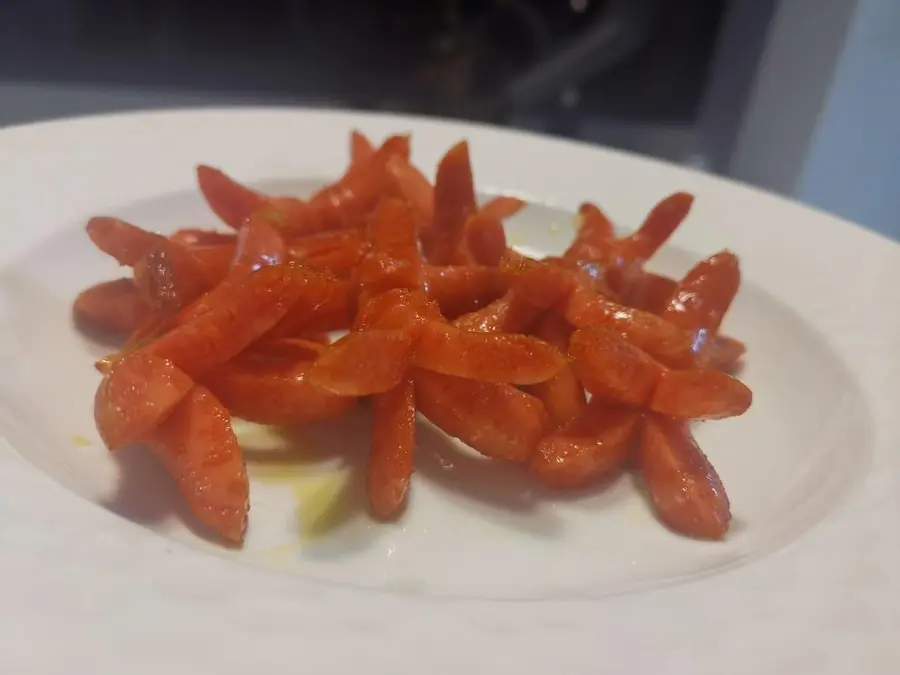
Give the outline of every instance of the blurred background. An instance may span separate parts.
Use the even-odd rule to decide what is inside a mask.
[[[331,0],[1,0],[0,5],[0,126],[83,113],[141,108],[240,103],[334,106],[451,116],[537,130],[643,153],[740,179],[806,201],[897,239],[900,233],[900,0]]]

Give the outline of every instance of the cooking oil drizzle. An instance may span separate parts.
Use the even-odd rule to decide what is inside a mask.
[[[343,464],[335,465],[335,460],[309,440],[289,430],[281,430],[240,423],[236,429],[245,452],[250,482],[290,490],[294,504],[294,526],[292,539],[260,552],[269,563],[287,563],[299,549],[330,537],[357,517],[363,508],[359,495],[359,473],[354,467]]]

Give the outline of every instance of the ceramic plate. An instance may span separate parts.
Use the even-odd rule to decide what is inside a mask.
[[[894,673],[900,662],[900,587],[898,378],[900,247],[846,222],[761,192],[685,169],[591,146],[487,127],[405,117],[334,112],[243,109],[128,114],[40,124],[0,131],[0,199],[4,216],[0,277],[0,436],[0,529],[3,665],[12,673],[115,672],[140,673],[408,673],[515,672],[524,675],[656,672],[702,675]],[[635,484],[625,478],[602,491],[552,499],[519,475],[460,452],[441,435],[423,428],[410,507],[395,525],[373,524],[361,508],[358,464],[365,456],[369,421],[364,414],[287,435],[239,425],[252,482],[251,528],[243,551],[224,549],[194,532],[166,475],[141,451],[110,455],[97,438],[92,419],[95,359],[105,351],[72,329],[69,306],[80,288],[121,273],[90,244],[82,229],[89,215],[110,214],[158,231],[216,224],[194,185],[193,166],[210,163],[267,192],[304,194],[343,171],[352,127],[378,139],[392,132],[412,132],[414,161],[429,169],[454,141],[469,139],[478,189],[524,196],[532,205],[508,222],[509,241],[526,252],[560,253],[572,236],[572,211],[586,198],[598,202],[624,231],[636,227],[656,200],[678,189],[695,193],[695,207],[670,244],[652,261],[655,269],[678,277],[700,258],[727,247],[740,255],[745,282],[723,328],[748,344],[743,380],[754,390],[754,405],[744,417],[700,426],[696,435],[729,489],[735,521],[726,541],[711,543],[682,539],[658,525]]]

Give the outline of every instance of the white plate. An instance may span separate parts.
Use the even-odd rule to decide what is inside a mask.
[[[484,127],[395,116],[279,110],[207,110],[109,116],[20,127],[0,132],[0,202],[5,220],[0,273],[0,432],[11,444],[0,449],[1,661],[10,673],[69,673],[75,667],[102,673],[282,672],[285,667],[317,673],[582,673],[799,674],[894,673],[900,663],[900,588],[898,378],[900,247],[850,224],[766,194],[676,167],[583,145]],[[624,480],[602,493],[552,501],[510,470],[459,458],[439,435],[424,433],[411,504],[401,524],[375,526],[350,508],[323,516],[337,523],[326,537],[297,536],[327,499],[354,487],[352,465],[365,452],[367,419],[311,430],[292,442],[314,454],[339,447],[349,469],[327,462],[282,472],[251,463],[253,506],[249,539],[243,552],[222,550],[191,533],[167,478],[140,452],[111,457],[101,446],[92,425],[93,359],[103,351],[70,328],[69,305],[79,288],[117,274],[115,266],[92,248],[81,227],[89,215],[112,214],[161,231],[214,223],[193,184],[193,165],[205,161],[272,192],[301,191],[342,171],[353,126],[377,138],[391,132],[412,131],[415,161],[428,169],[456,139],[470,139],[478,187],[524,195],[536,203],[509,223],[512,243],[544,252],[560,251],[571,237],[570,213],[584,198],[598,201],[624,229],[634,227],[659,197],[682,188],[698,195],[692,214],[654,265],[677,275],[702,257],[727,246],[740,254],[745,283],[724,328],[749,344],[744,380],[755,390],[754,407],[742,418],[703,425],[697,436],[728,486],[736,521],[727,541],[716,544],[680,540],[657,524],[632,484]],[[245,426],[243,442],[255,448],[277,441]]]

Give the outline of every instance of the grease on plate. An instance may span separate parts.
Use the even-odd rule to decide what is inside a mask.
[[[327,537],[354,517],[358,512],[354,501],[348,493],[353,477],[351,470],[345,468],[327,471],[298,467],[288,462],[282,464],[269,464],[264,467],[254,466],[249,467],[251,479],[266,484],[290,487],[295,503],[295,518],[297,529],[298,543],[316,541]]]
[[[246,453],[247,470],[252,482],[290,490],[294,503],[297,540],[286,545],[290,550],[301,544],[326,538],[360,512],[362,506],[355,494],[356,472],[348,465],[334,465],[320,447],[294,430],[272,428],[235,420],[235,428]]]

